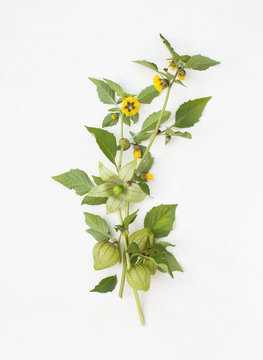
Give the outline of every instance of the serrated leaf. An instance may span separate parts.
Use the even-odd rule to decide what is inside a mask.
[[[220,64],[220,62],[213,60],[207,57],[203,56],[199,54],[200,55],[195,55],[190,58],[186,63],[184,67],[186,68],[190,68],[195,70],[199,70],[200,71],[205,70],[212,66],[214,66],[218,64]]]
[[[91,292],[95,292],[104,293],[111,292],[115,289],[117,282],[117,277],[116,275],[114,276],[107,277],[100,281],[99,284],[94,287],[95,288],[89,291]]]
[[[155,97],[159,96],[160,93],[159,92],[155,87],[156,86],[152,85],[147,87],[143,90],[142,90],[138,96],[138,101],[141,103],[146,104],[150,104]]]
[[[157,65],[151,62],[144,60],[139,60],[135,61],[132,62],[139,64],[157,72],[158,72],[158,68]]]
[[[115,160],[117,149],[117,145],[115,136],[111,133],[105,130],[97,128],[91,127],[86,126],[87,130],[92,134],[94,135],[97,143],[100,148],[107,158],[115,165]]]
[[[65,186],[69,189],[74,189],[78,195],[82,196],[83,195],[89,192],[93,185],[87,174],[83,171],[78,169],[71,169],[71,170],[67,172],[57,176],[54,176],[51,178]]]
[[[174,131],[170,128],[169,127],[166,131],[167,134],[173,136],[178,136],[183,137],[188,139],[192,139],[192,137],[190,133],[188,132]]]
[[[123,225],[125,228],[129,226],[128,225],[132,223],[132,221],[133,223],[135,219],[137,216],[137,212],[138,214],[139,209],[137,210],[133,213],[129,215],[126,217],[125,218],[123,221]]]
[[[108,127],[110,127],[116,125],[118,122],[119,118],[117,115],[114,120],[113,118],[112,120],[112,114],[108,114],[104,119],[102,125],[103,128]]]
[[[123,201],[123,200],[122,196],[118,196],[114,195],[108,198],[106,205],[107,214],[113,213],[114,212],[119,209]]]
[[[163,42],[172,56],[174,60],[178,60],[180,58],[179,54],[175,52],[175,51],[171,45],[165,37],[161,34],[160,35],[160,36],[163,41]]]
[[[136,159],[132,161],[131,161],[121,168],[118,174],[119,179],[123,180],[121,181],[123,182],[131,180],[133,176],[135,168],[136,168],[137,164],[137,160]]]
[[[105,204],[107,202],[107,198],[105,197],[92,197],[87,195],[87,196],[84,197],[81,204],[83,205],[87,204],[85,205],[98,205]]]
[[[175,212],[177,205],[178,204],[174,204],[170,205],[160,205],[156,207],[153,207],[146,215],[144,221],[144,227],[149,227],[153,233],[155,237],[156,238],[160,238],[165,237],[169,234],[173,227],[173,223],[175,218]]]
[[[104,78],[104,79],[112,90],[116,92],[120,97],[124,97],[125,95],[125,94],[121,86],[115,82],[111,80],[107,79]]]
[[[150,196],[150,189],[147,183],[145,182],[142,182],[138,183],[138,184],[143,192],[147,195]]]
[[[113,196],[113,191],[114,183],[105,182],[105,183],[98,185],[92,188],[89,192],[87,196],[96,197],[106,197]]]
[[[84,212],[85,220],[86,224],[92,229],[99,233],[108,237],[110,237],[111,236],[109,227],[107,223],[103,218],[98,215],[96,215],[86,212]]]
[[[150,130],[154,130],[161,115],[161,111],[159,111],[151,114],[146,118],[142,126],[141,132],[145,132]],[[160,124],[164,123],[166,121],[170,118],[171,112],[169,111],[164,111]]]
[[[175,118],[176,120],[175,124],[173,126],[177,127],[178,128],[187,128],[192,126],[196,123],[198,122],[207,103],[212,97],[204,97],[206,98],[201,98],[193,100],[189,100],[189,101],[182,104],[176,112]]]
[[[92,78],[88,78],[96,85],[99,99],[105,104],[115,104],[115,95],[114,91],[110,88],[108,84],[101,80],[96,79]]]
[[[141,189],[138,185],[134,184],[133,185],[127,188],[124,194],[124,195],[125,200],[132,202],[138,202],[142,201],[145,197],[146,195]]]

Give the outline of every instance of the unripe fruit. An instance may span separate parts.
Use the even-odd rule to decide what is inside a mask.
[[[147,265],[149,269],[151,274],[154,275],[158,267],[158,266],[154,261],[150,259],[146,259],[144,264]]]
[[[142,264],[138,264],[130,268],[127,272],[127,280],[131,287],[132,287],[137,290],[141,290],[148,291],[150,286],[151,276],[150,270],[147,265]]]
[[[153,241],[154,237],[153,233],[151,232],[149,228],[145,228],[132,233],[129,237],[129,244],[131,244],[133,242],[137,244],[139,248],[139,250],[143,250],[148,239],[149,239],[150,245],[153,245]]]
[[[125,150],[129,149],[130,145],[130,143],[128,139],[126,138],[121,138],[119,141],[119,145]]]
[[[99,242],[94,246],[93,251],[94,269],[97,270],[101,270],[110,267],[114,265],[119,261],[120,257],[120,253],[118,248],[110,242],[108,240],[104,240],[104,241]]]
[[[116,195],[120,195],[123,191],[123,186],[119,185],[115,185],[113,188],[113,193]]]

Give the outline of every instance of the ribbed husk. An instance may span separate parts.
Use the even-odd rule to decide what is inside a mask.
[[[130,268],[127,272],[127,280],[130,285],[131,286],[135,289],[137,290],[141,290],[148,291],[150,286],[151,276],[150,270],[148,266],[143,264],[139,264]]]
[[[119,261],[120,257],[120,253],[118,248],[110,242],[107,240],[99,242],[94,246],[93,251],[94,269],[97,270],[101,270],[110,267],[114,265]]]
[[[147,241],[147,240],[149,237],[150,245],[153,245],[153,241],[154,237],[153,233],[151,232],[149,228],[145,228],[132,233],[129,237],[129,244],[132,244],[130,243],[135,242],[138,246],[140,250],[143,250]]]
[[[158,267],[156,263],[152,260],[146,259],[144,263],[147,267],[148,266],[149,269],[152,275],[154,275]]]

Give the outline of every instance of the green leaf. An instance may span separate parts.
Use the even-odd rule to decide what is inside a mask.
[[[97,128],[91,127],[86,126],[87,130],[92,134],[94,135],[97,143],[100,148],[107,158],[115,165],[115,160],[117,149],[117,145],[115,136],[111,133],[105,130]]]
[[[108,79],[105,79],[104,77],[104,81],[106,81],[110,88],[114,91],[121,97],[125,97],[125,93],[120,85],[115,82]]]
[[[120,109],[118,107],[114,107],[107,110],[110,112],[119,112]]]
[[[145,182],[142,182],[138,183],[138,184],[143,192],[147,195],[150,196],[150,189],[147,183]]]
[[[180,60],[184,62],[184,63],[188,62],[191,57],[192,56],[186,55],[182,55],[181,57],[180,55]]]
[[[178,60],[180,58],[179,54],[175,52],[175,51],[166,38],[165,39],[161,33],[160,36],[163,41],[163,42],[172,56],[174,60]]]
[[[198,122],[207,103],[212,97],[204,97],[206,98],[201,98],[193,100],[190,100],[181,105],[176,112],[175,118],[176,120],[175,124],[173,126],[177,127],[178,128],[185,128],[193,126],[194,124]]]
[[[70,171],[57,176],[54,176],[51,178],[65,186],[69,189],[74,189],[78,195],[82,196],[83,195],[89,192],[93,185],[87,174],[83,171],[78,169],[71,169]]]
[[[113,196],[113,191],[114,183],[109,182],[105,182],[105,183],[98,185],[92,188],[89,192],[87,196],[94,197],[100,197],[98,198]]]
[[[109,240],[110,238],[110,237],[103,233],[101,233],[95,230],[91,229],[87,229],[86,232],[87,232],[92,236],[93,236],[96,241],[101,242],[99,241]]]
[[[98,96],[102,103],[103,102],[105,104],[116,104],[115,99],[115,95],[114,91],[110,88],[108,84],[101,80],[96,79],[92,78],[89,77],[89,81],[90,80],[96,85],[97,89]]]
[[[170,246],[175,247],[175,244],[173,244],[169,242],[163,241],[159,241],[158,244],[162,245],[164,248],[165,246],[165,248]]]
[[[114,195],[109,197],[106,204],[107,214],[113,213],[114,212],[119,209],[123,201],[123,200],[122,196],[118,196]]]
[[[141,132],[145,132],[150,130],[154,130],[156,127],[156,126],[161,114],[161,111],[159,111],[151,114],[146,118],[142,126]],[[171,114],[171,112],[169,111],[164,111],[161,121],[161,124],[168,120]]]
[[[152,135],[152,132],[140,132],[137,134],[135,134],[131,132],[129,133],[132,135],[135,142],[138,143],[142,141],[148,140]]]
[[[153,207],[146,215],[144,221],[144,227],[149,227],[154,234],[155,237],[158,238],[166,237],[170,232],[172,230],[173,224],[175,217],[175,212],[177,205],[178,204],[173,204],[171,205],[160,205],[156,207]]]
[[[128,201],[134,202],[138,202],[142,201],[145,197],[146,195],[141,189],[138,185],[133,184],[133,185],[127,188],[126,191],[123,196]]]
[[[119,178],[123,182],[131,180],[133,176],[135,168],[136,168],[137,164],[137,160],[136,159],[128,163],[123,167],[120,170],[118,174]]]
[[[140,252],[138,244],[134,242],[132,242],[128,247],[126,251],[128,253],[136,253]]]
[[[119,182],[119,180],[118,176],[109,169],[104,166],[100,161],[99,164],[99,168],[100,176],[102,180],[115,183]]]
[[[134,221],[137,216],[137,214],[139,210],[139,209],[137,210],[133,213],[129,215],[123,220],[123,224],[125,228]]]
[[[173,136],[178,136],[183,137],[188,139],[192,139],[192,137],[190,133],[188,132],[173,131],[171,128],[168,128],[166,131],[167,134]]]
[[[101,184],[105,182],[101,179],[101,177],[96,176],[92,175],[92,177],[96,185],[100,185]]]
[[[139,118],[139,112],[137,112],[137,113],[131,116],[130,117],[130,118],[133,122],[134,124],[137,123],[137,122]]]
[[[123,121],[126,125],[130,126],[131,124],[131,119],[130,121],[131,117],[127,117],[124,113],[123,115]]]
[[[96,215],[86,212],[84,212],[85,220],[86,224],[93,230],[94,230],[102,235],[107,236],[108,239],[111,236],[109,227],[107,223],[103,218],[98,215]]]
[[[183,87],[187,87],[186,86],[182,81],[177,79],[178,80],[174,80],[174,83],[177,83],[183,86]]]
[[[117,282],[117,276],[115,275],[113,276],[107,277],[100,281],[99,284],[94,287],[95,288],[89,291],[91,292],[96,292],[103,293],[112,292],[116,286]]]
[[[209,67],[214,66],[218,64],[220,64],[220,62],[213,60],[207,57],[203,56],[199,54],[200,55],[195,55],[190,58],[186,63],[184,67],[187,68],[189,68],[201,71],[204,70],[208,69]]]
[[[148,173],[153,165],[154,159],[151,154],[152,153],[148,152],[142,165],[140,169],[140,173]],[[138,146],[140,147],[142,156],[143,156],[146,150],[146,147],[141,145]]]
[[[167,261],[169,266],[169,268],[172,272],[175,271],[179,271],[183,272],[183,270],[182,268],[172,253],[167,251],[163,256]]]
[[[160,93],[159,92],[154,86],[155,85],[152,85],[147,87],[143,90],[142,90],[138,96],[138,101],[141,103],[146,104],[150,104],[155,97],[159,96]]]
[[[105,197],[92,197],[87,195],[87,196],[84,197],[81,204],[84,205],[84,204],[89,205],[98,205],[105,204],[107,202],[107,198]]]
[[[115,119],[112,119],[112,114],[108,114],[104,119],[102,125],[103,128],[108,127],[109,127],[113,126],[117,124],[119,119],[119,116],[115,116]]]
[[[158,68],[157,65],[151,62],[149,62],[145,60],[138,60],[136,61],[132,61],[135,63],[139,64],[157,72],[158,72]]]

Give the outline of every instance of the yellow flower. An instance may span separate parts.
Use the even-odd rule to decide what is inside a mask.
[[[139,146],[137,145],[135,145],[134,148],[134,153],[133,154],[135,159],[140,158],[141,158],[141,150]]]
[[[134,115],[138,112],[140,108],[140,104],[138,100],[134,97],[128,97],[126,98],[125,98],[122,104],[121,110],[125,113],[126,116],[130,116]]]
[[[164,89],[163,88],[167,86],[167,82],[169,82],[165,79],[160,78],[160,77],[157,73],[153,79],[153,82],[156,89],[160,92]]]
[[[178,79],[180,80],[184,80],[186,75],[186,73],[184,69],[179,69],[178,74]]]
[[[140,176],[141,179],[144,180],[154,180],[154,178],[152,174],[148,173],[141,173]]]
[[[175,62],[173,61],[175,60],[173,60],[169,62],[169,66],[167,66],[171,68],[171,70],[175,70],[177,67]]]
[[[149,180],[154,180],[154,178],[152,174],[148,173],[146,173],[145,176],[146,179]]]

